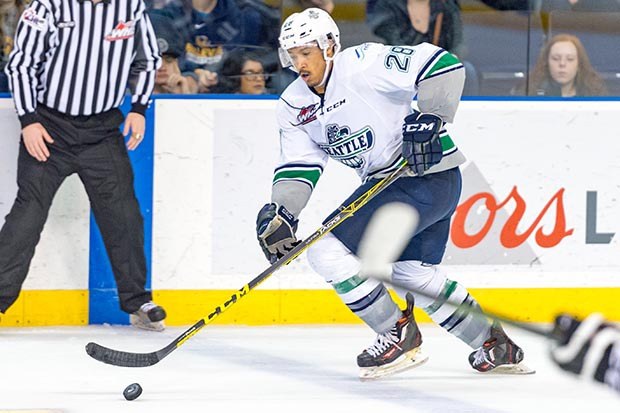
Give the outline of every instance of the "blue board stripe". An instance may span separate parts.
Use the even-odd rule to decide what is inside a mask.
[[[115,282],[111,267],[100,232],[91,213],[90,224],[89,279],[89,324],[129,324],[129,318],[127,314],[121,311]],[[146,113],[146,127],[145,136],[139,147],[134,151],[129,153],[130,160],[134,171],[134,186],[144,220],[145,234],[145,250],[147,266],[147,289],[151,289],[152,224],[153,183],[154,135],[154,105],[150,106]],[[131,107],[130,98],[126,98],[120,109],[127,115]]]

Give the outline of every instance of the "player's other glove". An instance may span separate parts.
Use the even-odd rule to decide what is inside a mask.
[[[272,263],[281,258],[298,244],[295,234],[298,224],[298,220],[283,206],[279,206],[275,203],[271,203],[263,206],[259,212],[257,218],[257,224],[256,228],[258,241],[267,259]]]
[[[442,146],[439,137],[439,133],[443,126],[443,122],[440,117],[431,113],[423,113],[416,111],[405,117],[402,129],[403,140],[402,155],[407,161],[409,165],[418,175],[422,175],[431,167],[441,161],[443,154]]]
[[[581,321],[569,315],[563,314],[556,317],[553,334],[556,340],[551,349],[551,356],[554,362],[563,369],[579,375],[585,378],[605,383],[620,393],[620,329],[612,324],[606,323],[600,314],[593,314]]]

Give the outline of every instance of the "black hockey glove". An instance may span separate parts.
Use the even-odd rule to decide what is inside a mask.
[[[594,314],[581,321],[569,315],[563,314],[556,318],[553,333],[556,340],[551,349],[551,358],[561,368],[589,379],[605,383],[620,392],[620,328],[606,322],[600,314]]]
[[[295,234],[298,224],[298,220],[283,206],[279,206],[275,203],[271,203],[263,206],[259,212],[257,218],[257,238],[262,249],[267,259],[272,263],[281,258],[298,244]]]
[[[405,117],[402,129],[403,138],[402,155],[407,161],[410,167],[420,176],[424,174],[429,168],[441,161],[443,154],[442,146],[439,137],[439,133],[443,126],[443,121],[439,116],[429,113],[422,113],[416,111]]]

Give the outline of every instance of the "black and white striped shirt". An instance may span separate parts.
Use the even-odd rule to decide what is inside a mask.
[[[33,0],[29,8],[24,11],[16,31],[13,49],[5,69],[22,127],[38,121],[36,110],[38,105],[44,105],[60,112],[74,116],[98,114],[120,106],[128,86],[132,95],[132,111],[144,114],[154,86],[155,74],[161,63],[156,37],[145,10],[144,0],[104,0],[95,4],[90,0]]]

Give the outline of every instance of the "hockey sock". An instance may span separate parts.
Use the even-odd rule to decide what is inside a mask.
[[[465,288],[458,283],[447,278],[439,295],[431,304],[423,309],[431,318],[436,323],[474,349],[480,347],[490,335],[491,322],[485,318],[472,313],[472,310],[480,310],[479,304],[468,292]],[[451,304],[446,304],[447,300],[451,303],[459,303],[463,304],[458,308]]]
[[[343,281],[331,284],[336,292],[351,311],[361,319],[378,334],[384,333],[394,326],[398,319],[402,316],[402,312],[393,300],[384,285],[375,280],[369,279],[363,279],[356,275]]]

